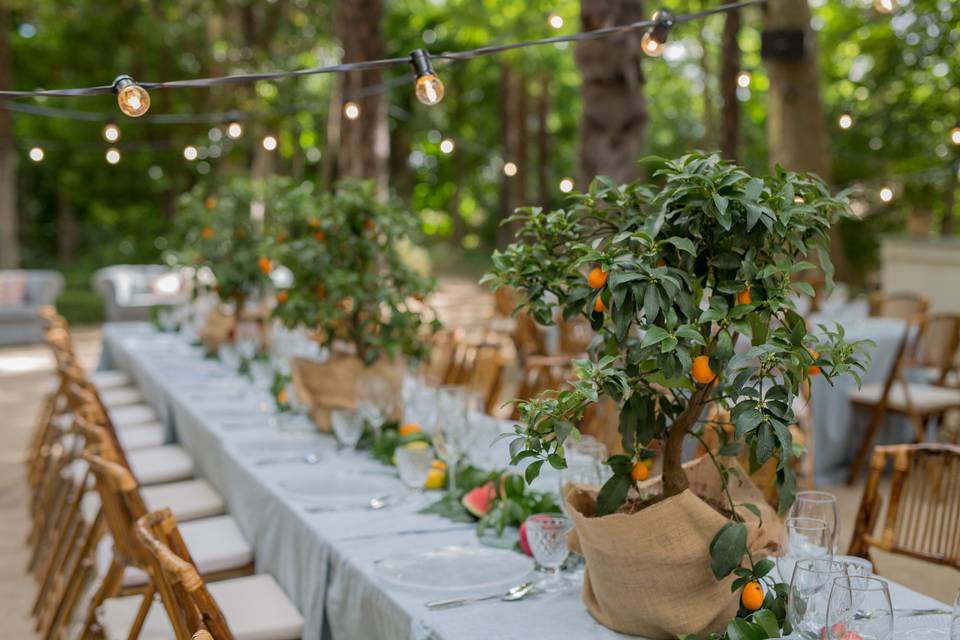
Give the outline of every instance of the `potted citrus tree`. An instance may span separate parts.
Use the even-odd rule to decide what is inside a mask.
[[[521,419],[510,447],[513,464],[525,460],[527,480],[535,478],[544,464],[564,468],[564,440],[578,435],[576,425],[588,406],[607,395],[620,405],[619,430],[624,452],[608,459],[613,475],[598,492],[572,486],[565,494],[576,526],[571,542],[587,559],[582,597],[591,613],[603,624],[620,631],[659,638],[724,631],[741,602],[755,613],[735,624],[769,626],[775,611],[782,620],[783,597],[767,574],[773,564],[761,556],[777,551],[779,520],[733,459],[747,451],[752,468],[776,459],[781,514],[793,503],[794,477],[789,461],[797,453],[788,427],[795,422],[793,403],[801,384],[818,371],[828,378],[863,371],[863,344],[846,344],[841,329],[810,332],[794,306],[794,296],[814,293],[797,275],[815,266],[806,259],[816,253],[829,282],[832,272],[826,250],[829,227],[848,208],[816,177],[777,169],[773,175],[758,179],[715,156],[696,153],[662,163],[653,184],[618,185],[601,178],[563,210],[526,209],[514,216],[519,228],[516,242],[493,256],[493,269],[483,279],[494,287],[509,286],[520,292],[520,306],[543,323],[551,323],[558,305],[566,318],[583,313],[597,332],[587,359],[577,362],[577,378],[565,388],[544,393],[520,405]],[[730,425],[718,424],[719,452],[685,465],[682,456],[688,438],[702,439],[708,407],[729,409]],[[646,480],[648,464],[656,449],[661,460],[662,477]]]
[[[331,193],[315,196],[307,186],[288,194],[287,204],[270,219],[271,254],[277,263],[289,269],[293,278],[289,287],[277,291],[274,315],[288,327],[307,327],[331,353],[331,359],[322,363],[299,361],[293,370],[301,388],[310,395],[320,427],[329,426],[329,409],[354,406],[353,382],[365,370],[389,379],[399,394],[402,378],[402,359],[420,359],[426,354],[425,337],[438,326],[423,301],[432,289],[432,279],[409,264],[406,258],[414,248],[412,240],[418,222],[412,214],[378,198],[374,184],[369,182],[344,181]]]

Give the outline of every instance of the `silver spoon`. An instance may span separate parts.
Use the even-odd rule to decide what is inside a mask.
[[[532,591],[534,586],[533,582],[526,582],[509,589],[507,592],[488,595],[445,600],[432,601],[425,603],[426,607],[431,610],[447,609],[461,606],[468,604],[496,599],[508,602],[516,601],[522,599]]]
[[[312,465],[318,463],[321,459],[319,455],[315,453],[310,453],[302,456],[298,455],[294,456],[279,456],[266,458],[262,458],[254,462],[254,466],[263,466],[287,462],[301,462],[305,464]]]
[[[398,500],[395,496],[389,494],[372,498],[364,505],[318,506],[308,507],[304,510],[311,513],[346,511],[363,509],[370,510],[378,510],[386,508],[395,504]]]
[[[893,609],[895,617],[911,617],[933,615],[950,615],[952,611],[945,609],[898,609]],[[871,611],[857,611],[854,616],[854,620],[868,620],[873,618],[876,614]]]

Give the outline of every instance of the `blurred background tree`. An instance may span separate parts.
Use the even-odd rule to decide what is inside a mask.
[[[224,114],[202,123],[178,124],[122,117],[112,97],[19,101],[17,105],[82,110],[84,119],[47,118],[15,111],[0,112],[0,153],[5,143],[16,160],[16,197],[18,258],[2,248],[4,260],[32,267],[54,267],[66,272],[69,287],[60,305],[76,320],[96,320],[99,307],[88,286],[92,271],[105,264],[155,262],[167,247],[178,195],[198,185],[212,187],[231,176],[281,174],[328,188],[338,177],[363,175],[396,192],[418,216],[438,271],[482,272],[491,247],[507,238],[499,223],[512,208],[526,204],[556,206],[571,187],[584,188],[598,158],[617,158],[610,146],[621,139],[597,130],[596,84],[608,75],[624,86],[620,113],[630,125],[630,154],[674,156],[694,148],[721,149],[751,171],[765,171],[771,157],[766,130],[770,81],[760,57],[762,10],[754,7],[737,18],[721,15],[675,28],[660,58],[637,55],[629,37],[615,47],[601,40],[599,51],[558,44],[436,66],[448,90],[443,103],[430,109],[415,101],[407,68],[340,76],[323,75],[202,90],[154,91],[150,114]],[[146,81],[318,66],[344,60],[399,56],[421,47],[440,52],[573,32],[648,15],[660,6],[633,0],[340,0],[200,0],[116,1],[0,0],[0,81],[20,90],[106,84],[121,72]],[[835,188],[853,187],[860,219],[842,227],[843,243],[852,281],[863,286],[876,264],[878,235],[911,230],[955,234],[958,146],[950,142],[960,103],[960,8],[948,0],[909,0],[882,14],[870,0],[810,0],[811,25],[818,42],[821,93]],[[720,0],[672,0],[664,6],[677,14],[708,8]],[[112,117],[122,132],[116,144],[104,141],[101,130]],[[363,88],[377,82],[396,84],[382,95],[366,95]],[[114,145],[121,153],[120,163],[108,165],[103,154]],[[235,119],[243,129],[239,139],[227,136],[227,123]],[[360,117],[352,121],[343,109],[346,102],[357,102]],[[45,151],[41,163],[28,159],[33,146]],[[4,113],[11,114],[12,136],[4,136]],[[195,160],[184,156],[188,144],[195,148]]]

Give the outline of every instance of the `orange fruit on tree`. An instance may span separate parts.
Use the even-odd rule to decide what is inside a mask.
[[[657,267],[662,267],[666,266],[666,262],[663,258],[659,258],[661,259],[658,259],[655,265]]]
[[[649,477],[650,471],[649,467],[642,460],[634,463],[631,472],[631,476],[634,481],[644,481]]]
[[[608,272],[602,270],[599,266],[595,266],[588,275],[587,280],[590,287],[594,289],[599,289],[605,286],[608,279]]]
[[[744,289],[739,292],[736,299],[738,305],[746,305],[751,304],[752,301],[750,293],[750,287],[748,284]]]
[[[602,313],[606,308],[602,300],[602,296],[597,296],[594,305],[594,311]]]
[[[325,288],[323,284],[318,284],[314,291],[316,295],[319,300],[323,300],[326,296],[326,292]]]
[[[258,265],[260,270],[265,274],[269,274],[272,270],[272,266],[270,260],[266,256],[261,256],[258,260]]]
[[[712,382],[716,376],[710,367],[709,361],[709,357],[705,355],[701,355],[694,358],[691,369],[691,374],[695,381],[701,384],[706,384]]]
[[[399,427],[398,432],[401,437],[406,437],[413,434],[422,432],[422,428],[418,424],[414,423],[405,423]]]
[[[283,242],[287,239],[288,235],[286,231],[280,231],[276,236],[275,238],[278,243]]]
[[[741,598],[741,602],[746,609],[753,611],[757,610],[762,606],[764,599],[764,595],[763,590],[759,582],[755,581],[751,581],[743,587]]]
[[[204,204],[207,209],[212,209],[216,207],[217,203],[217,199],[213,196],[209,196],[205,199]]]
[[[277,394],[277,401],[281,404],[287,404],[289,399],[286,389],[280,389]]]
[[[808,373],[811,377],[819,374],[821,370],[820,366],[813,364],[808,367]],[[807,348],[810,354],[814,360],[818,359],[820,356],[819,352],[811,348]]]
[[[203,227],[201,230],[201,237],[205,240],[209,240],[213,238],[215,234],[214,228],[209,227]]]
[[[318,218],[310,218],[307,222],[308,226],[312,228],[316,228],[320,227],[321,224]]]
[[[285,290],[280,290],[276,295],[276,299],[278,303],[285,303],[289,298],[289,293]]]
[[[313,235],[315,240],[319,242],[323,242],[325,240],[326,236],[325,232],[321,231],[316,231]]]

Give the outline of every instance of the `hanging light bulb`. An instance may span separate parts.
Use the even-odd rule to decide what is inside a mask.
[[[439,146],[441,152],[445,154],[449,154],[453,152],[455,147],[455,144],[453,140],[448,138],[442,140]]]
[[[548,16],[548,23],[550,27],[557,30],[561,29],[564,25],[564,21],[562,17],[555,13],[550,13]]]
[[[355,120],[359,118],[361,113],[360,105],[357,102],[349,101],[344,104],[344,114],[347,119],[351,120]]]
[[[738,74],[736,82],[739,87],[743,88],[747,88],[751,85],[752,77],[749,71],[743,70]]]
[[[273,151],[277,148],[278,144],[277,138],[271,135],[268,135],[263,138],[262,143],[263,148],[268,151]]]
[[[652,57],[658,57],[662,55],[666,45],[670,30],[674,24],[674,16],[668,11],[662,9],[655,12],[652,17],[655,24],[643,35],[641,42],[641,48],[644,53]]]
[[[111,165],[115,165],[119,163],[121,159],[120,151],[116,148],[112,148],[107,149],[105,156],[106,161]]]
[[[191,161],[196,160],[198,156],[198,150],[195,146],[191,145],[187,145],[183,151],[183,155],[186,160]]]
[[[950,139],[952,144],[960,146],[960,124],[951,129],[950,134]]]
[[[34,162],[40,162],[44,159],[45,155],[44,151],[41,147],[35,146],[30,149],[28,153],[29,158]]]
[[[422,49],[417,49],[411,53],[410,60],[415,76],[415,94],[420,102],[427,105],[436,105],[443,99],[445,90],[443,83],[436,75],[431,64],[428,52]]]
[[[118,104],[122,112],[126,115],[132,117],[138,117],[144,115],[148,110],[150,106],[150,98],[149,93],[138,84],[128,75],[121,75],[116,78],[113,84],[114,91],[117,95]]]
[[[243,132],[243,126],[238,122],[230,122],[227,128],[227,135],[232,139],[237,139],[241,137]]]
[[[574,182],[572,178],[567,177],[562,179],[559,184],[559,188],[562,193],[569,193],[573,190],[574,186]]]
[[[875,10],[881,13],[885,14],[889,14],[894,10],[895,6],[895,0],[874,0],[874,6]]]
[[[518,167],[516,163],[512,162],[508,162],[504,164],[503,170],[504,174],[509,177],[512,177],[516,175],[518,171]]]
[[[880,189],[879,196],[884,203],[888,203],[893,200],[894,194],[893,190],[889,187],[886,186]]]
[[[120,136],[120,129],[114,122],[110,121],[105,126],[102,133],[104,139],[109,142],[115,142],[119,140]]]
[[[846,130],[851,128],[853,124],[853,118],[851,114],[847,113],[843,113],[838,120],[838,124],[840,128]]]

